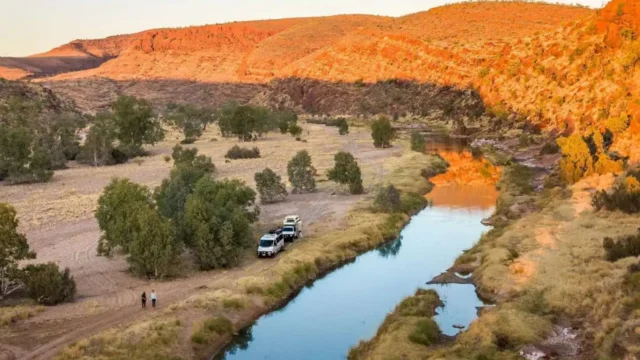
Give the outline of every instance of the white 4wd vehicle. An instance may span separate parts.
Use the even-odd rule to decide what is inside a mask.
[[[284,218],[283,224],[283,228],[282,228],[285,239],[293,241],[301,236],[302,232],[302,222],[299,216],[295,215],[291,215]]]
[[[285,243],[284,236],[281,229],[270,231],[270,232],[262,236],[258,245],[257,253],[258,257],[272,257],[276,255],[280,251],[284,250]]]

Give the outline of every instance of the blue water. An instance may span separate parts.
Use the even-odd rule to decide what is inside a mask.
[[[360,341],[371,338],[386,316],[404,298],[413,294],[418,287],[435,289],[445,304],[435,319],[444,334],[455,335],[458,331],[451,325],[458,324],[466,326],[476,317],[476,307],[484,304],[478,299],[473,285],[440,285],[428,286],[424,284],[448,268],[462,251],[471,247],[487,229],[479,221],[491,214],[492,209],[469,208],[453,208],[436,204],[414,216],[401,233],[400,238],[382,247],[359,256],[355,261],[336,270],[302,290],[294,299],[281,309],[261,317],[253,326],[245,330],[226,351],[214,358],[219,360],[266,359],[289,360],[314,359],[345,359],[349,349]]]

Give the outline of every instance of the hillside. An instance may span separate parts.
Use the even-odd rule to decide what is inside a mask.
[[[21,58],[11,57],[0,57],[0,77],[12,80],[30,77],[37,77],[50,76],[62,73],[94,68],[99,66],[108,60],[119,56],[121,51],[138,35],[134,34],[108,37],[104,39],[94,40],[76,40],[43,53]]]
[[[150,30],[134,35],[70,44],[51,51],[49,55],[68,55],[69,59],[110,59],[91,69],[71,72],[38,80],[46,86],[72,98],[87,112],[102,108],[121,93],[147,97],[160,107],[169,101],[198,102],[216,106],[230,100],[262,102],[275,106],[293,106],[303,111],[313,110],[320,113],[373,114],[357,85],[346,89],[340,82],[363,84],[398,78],[418,83],[452,86],[462,90],[472,87],[480,94],[490,113],[511,123],[527,120],[556,131],[589,131],[621,118],[630,123],[630,131],[616,138],[615,149],[637,161],[640,155],[632,146],[640,129],[640,94],[636,91],[638,80],[634,68],[640,56],[640,44],[635,39],[640,17],[637,2],[615,0],[598,12],[585,8],[537,3],[485,2],[449,5],[398,18],[353,15],[231,23],[175,29]],[[396,118],[415,113],[417,105],[373,107]],[[383,94],[396,99],[412,97],[399,88]],[[14,77],[36,72],[24,67],[10,69]],[[52,59],[46,54],[27,60]],[[289,78],[302,79],[296,87]],[[385,101],[380,97],[375,97],[368,100]]]
[[[77,112],[74,102],[68,99],[59,97],[51,90],[37,84],[17,81],[0,80],[0,109],[6,105],[8,101],[16,99],[38,103],[44,113]]]
[[[116,56],[95,68],[67,73],[40,80],[47,86],[73,98],[87,111],[93,111],[104,106],[118,94],[127,93],[146,97],[161,105],[168,99],[201,102],[217,105],[229,99],[246,101],[267,90],[267,98],[281,98],[283,94],[273,92],[282,87],[276,79],[293,77],[314,79],[325,83],[363,81],[368,82],[396,78],[467,88],[470,84],[479,89],[485,101],[494,105],[504,100],[506,106],[522,113],[538,106],[534,99],[523,99],[518,90],[547,84],[544,77],[523,86],[520,78],[503,79],[502,74],[518,71],[507,59],[515,56],[529,58],[538,57],[532,51],[542,51],[541,55],[547,57],[553,54],[554,39],[567,48],[576,46],[563,44],[574,41],[570,24],[589,21],[597,16],[593,10],[576,7],[530,3],[481,2],[450,5],[398,18],[357,15],[231,23],[176,29],[149,30],[131,37]],[[85,45],[81,50],[96,56],[100,54],[90,49],[104,48],[97,39],[92,47]],[[315,107],[321,108],[322,97],[307,100],[318,103]],[[554,63],[559,59],[540,59]]]

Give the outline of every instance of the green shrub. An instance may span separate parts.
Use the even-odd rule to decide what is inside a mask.
[[[288,128],[290,134],[294,137],[298,138],[302,133],[303,129],[298,125],[294,123],[292,123],[291,125],[290,123],[289,130]]]
[[[630,214],[640,212],[640,175],[635,172],[629,172],[624,181],[614,186],[611,194],[604,190],[597,191],[592,197],[592,204],[596,210],[601,211],[599,210],[605,209],[611,211],[619,210]]]
[[[337,126],[339,130],[339,134],[342,135],[347,135],[349,132],[349,126],[346,120],[347,119],[341,118],[338,119],[338,124]]]
[[[415,130],[411,132],[411,150],[418,152],[424,152],[425,146],[425,140],[421,133]]]
[[[483,152],[481,148],[479,147],[471,147],[471,153],[473,158],[477,160],[481,159],[483,155]]]
[[[387,186],[379,189],[376,195],[374,202],[374,206],[377,211],[390,213],[400,211],[402,203],[401,202],[401,196],[400,191],[396,189],[392,184]]]
[[[28,295],[37,302],[44,305],[55,305],[59,303],[73,300],[76,292],[76,284],[67,267],[64,271],[60,271],[57,264],[53,263],[46,263],[48,264],[28,265],[24,271],[24,280]]]
[[[414,295],[406,298],[396,307],[396,312],[402,316],[417,316],[430,318],[435,315],[435,309],[443,305],[436,292],[432,289],[418,289]]]
[[[634,256],[640,256],[640,228],[637,235],[622,236],[615,240],[609,237],[606,237],[603,242],[603,247],[606,253],[606,260],[613,262],[623,258]]]
[[[223,307],[226,309],[240,310],[246,308],[246,303],[241,299],[233,298],[231,299],[225,299],[223,302]]]
[[[416,193],[403,193],[401,196],[401,201],[400,212],[405,213],[403,214],[411,215],[415,214],[426,207],[429,204],[426,198],[422,194]]]
[[[541,149],[539,153],[540,155],[553,154],[557,154],[560,150],[560,148],[555,141],[553,142],[545,143]]]
[[[212,342],[216,337],[227,334],[231,334],[233,331],[233,323],[228,319],[224,317],[217,317],[208,319],[202,324],[200,328],[195,331],[192,335],[191,340],[195,343],[201,345],[208,344]]]
[[[409,340],[414,343],[423,345],[428,346],[434,344],[438,339],[440,335],[440,331],[436,323],[431,319],[420,319],[414,329],[409,335]]]
[[[255,147],[251,149],[235,145],[230,149],[229,149],[224,158],[231,159],[249,159],[260,158],[260,153],[259,148]]]
[[[443,158],[438,155],[439,161],[435,161],[431,162],[427,168],[421,170],[421,174],[424,178],[429,179],[439,174],[445,173],[449,169],[449,165]]]
[[[279,281],[277,281],[270,286],[265,291],[266,295],[274,299],[282,299],[288,296],[292,291],[301,286],[308,281],[315,278],[318,273],[318,268],[313,264],[309,263],[297,264],[293,269],[292,269],[284,273]]]
[[[508,184],[516,190],[520,194],[528,194],[533,191],[533,187],[532,183],[534,172],[531,168],[518,164],[514,164],[507,169],[506,174]]]
[[[377,148],[385,148],[391,146],[391,142],[395,137],[395,131],[392,127],[390,121],[385,117],[381,117],[373,122],[371,127],[372,131],[371,134],[374,141],[374,146]]]

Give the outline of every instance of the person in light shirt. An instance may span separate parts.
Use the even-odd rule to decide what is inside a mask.
[[[154,308],[156,307],[157,299],[157,295],[155,291],[156,290],[152,290],[151,295],[152,307]]]

